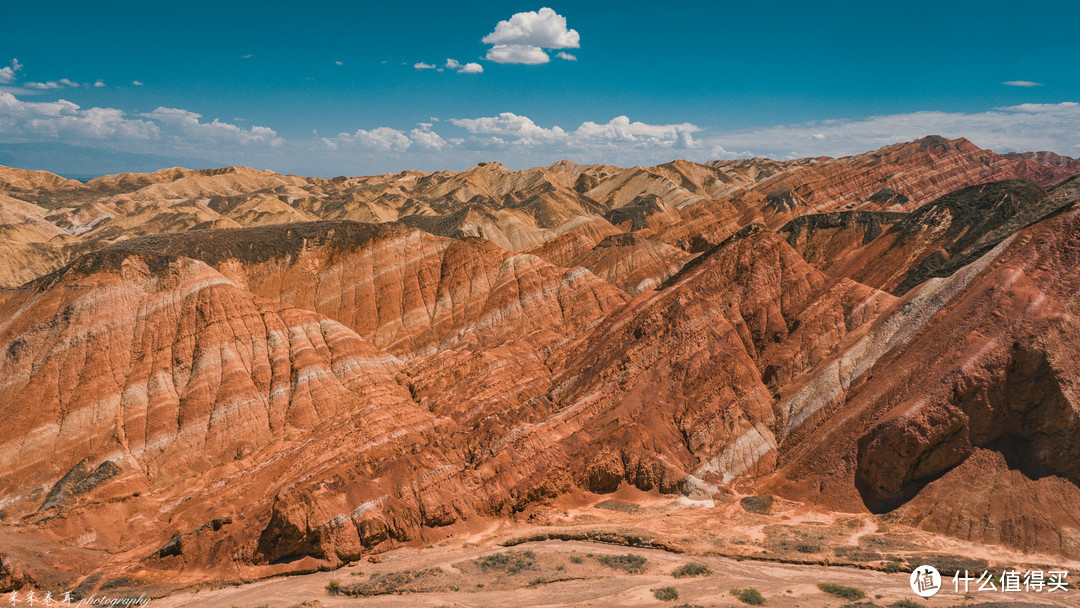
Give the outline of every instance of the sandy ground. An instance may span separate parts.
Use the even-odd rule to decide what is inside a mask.
[[[733,588],[754,588],[765,597],[765,606],[780,608],[839,608],[855,602],[820,591],[818,583],[835,583],[864,591],[863,606],[888,606],[900,600],[913,600],[928,608],[959,606],[1080,606],[1080,588],[1064,593],[954,592],[951,576],[944,579],[941,592],[931,599],[918,598],[910,589],[908,572],[887,573],[886,566],[893,561],[918,564],[923,556],[993,569],[1059,567],[1073,571],[1069,581],[1080,586],[1080,564],[1065,563],[1051,556],[1018,555],[999,548],[972,546],[893,525],[877,516],[805,512],[796,505],[776,503],[764,513],[749,512],[737,499],[724,505],[625,495],[557,513],[534,514],[528,522],[493,524],[474,534],[456,536],[430,545],[401,548],[331,571],[265,580],[236,586],[213,585],[190,589],[151,602],[157,608],[195,606],[234,608],[313,606],[475,607],[638,606],[746,606],[730,594]],[[710,574],[678,578],[671,573],[688,562],[706,565]],[[640,572],[605,565],[606,559],[638,555]],[[515,572],[481,566],[500,555],[525,566]],[[646,538],[665,548],[618,546],[611,539]],[[328,593],[331,582],[350,592],[373,592],[383,580],[382,594],[359,597]],[[678,600],[659,601],[653,591],[668,586],[677,590]],[[525,541],[551,534],[584,539]]]
[[[384,555],[381,564],[362,563],[336,571],[269,580],[237,587],[180,594],[151,602],[154,607],[194,606],[247,608],[257,606],[286,607],[315,599],[325,606],[446,606],[463,607],[650,606],[665,605],[744,606],[729,594],[732,588],[754,587],[765,597],[766,605],[779,608],[841,606],[852,602],[826,594],[817,588],[818,582],[830,582],[865,590],[866,600],[883,607],[902,599],[917,600],[928,607],[969,605],[1006,600],[1032,602],[1055,606],[1080,606],[1080,593],[1052,595],[1028,593],[1020,597],[998,593],[953,594],[950,580],[941,593],[929,600],[921,600],[910,590],[907,572],[894,574],[848,567],[812,566],[697,556],[691,558],[662,551],[608,547],[582,542],[548,541],[518,546],[518,550],[530,549],[537,555],[623,555],[630,553],[646,557],[648,569],[644,574],[624,574],[597,563],[591,566],[598,578],[558,582],[512,589],[484,590],[466,576],[459,590],[357,598],[330,595],[325,588],[334,579],[347,586],[372,574],[438,567],[449,570],[456,562],[479,558],[493,551],[489,548],[460,548],[436,550],[400,550]],[[711,575],[689,578],[673,578],[670,571],[691,561],[704,564],[712,570]],[[677,601],[662,602],[653,597],[653,589],[672,586],[679,592]]]

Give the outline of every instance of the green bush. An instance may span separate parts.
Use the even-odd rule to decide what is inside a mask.
[[[924,605],[912,600],[908,599],[901,599],[889,605],[892,608],[925,608]]]
[[[759,606],[764,604],[765,600],[762,594],[757,590],[753,588],[742,589],[734,588],[729,591],[730,593],[742,602],[750,605]]]
[[[351,596],[358,596],[362,597],[415,592],[421,590],[435,582],[444,572],[438,567],[424,570],[408,570],[383,574],[373,574],[369,581],[346,587],[341,588],[341,594]]]
[[[690,562],[676,569],[672,572],[672,576],[676,578],[681,578],[708,575],[712,572],[706,565],[694,562]]]
[[[655,598],[662,601],[674,601],[678,599],[679,595],[677,590],[674,587],[669,586],[661,588],[653,589],[652,591]]]
[[[853,600],[863,599],[867,594],[859,589],[831,583],[819,583],[817,586],[821,591],[844,599]]]
[[[605,555],[597,557],[598,561],[604,565],[614,569],[622,570],[631,574],[638,574],[644,572],[647,558],[639,555],[630,554],[615,556]]]
[[[570,556],[570,558],[569,559],[571,563],[576,564],[580,564],[584,562],[584,558],[574,555],[576,556]]]
[[[474,561],[483,571],[496,570],[504,571],[509,574],[516,574],[524,570],[529,570],[534,569],[535,563],[535,554],[532,550],[527,550],[522,552],[511,551],[503,553],[499,553],[481,557]]]
[[[331,578],[325,587],[327,591],[330,595],[338,595],[341,591],[341,586],[339,581],[335,578]]]

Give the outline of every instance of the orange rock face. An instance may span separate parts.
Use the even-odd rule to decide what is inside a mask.
[[[927,532],[1080,558],[1080,405],[1074,396],[1080,376],[1080,184],[1068,159],[1039,155],[1001,156],[961,141],[930,137],[843,159],[684,161],[628,169],[566,162],[518,172],[492,162],[469,170],[322,180],[237,168],[108,176],[83,184],[42,173],[3,170],[0,181],[0,404],[0,588],[100,581],[102,576],[179,583],[270,575],[329,566],[411,542],[422,542],[622,487],[705,500],[728,493],[773,493],[824,510],[882,513]]]

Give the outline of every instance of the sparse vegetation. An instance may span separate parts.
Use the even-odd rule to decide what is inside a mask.
[[[740,589],[738,588],[733,588],[729,592],[740,601],[749,605],[759,606],[765,604],[765,598],[757,589],[751,588]]]
[[[667,587],[658,588],[652,590],[654,596],[657,600],[664,601],[674,601],[678,599],[679,595],[677,589],[668,585]]]
[[[497,570],[505,572],[509,574],[516,574],[524,570],[530,570],[535,568],[535,553],[530,550],[520,552],[516,551],[511,551],[489,555],[473,560],[482,571]]]
[[[636,514],[641,512],[641,508],[639,506],[632,503],[614,500],[606,500],[595,505],[595,508],[627,513]]]
[[[339,589],[341,594],[352,596],[370,596],[409,593],[419,591],[439,580],[440,575],[444,574],[440,568],[430,568],[425,570],[409,570],[381,575],[373,575],[372,579],[366,582]]]
[[[606,555],[598,556],[597,559],[600,563],[613,569],[621,570],[630,574],[639,574],[645,572],[646,566],[647,558],[635,554],[615,555],[617,556]]]
[[[327,591],[330,595],[338,595],[341,591],[342,588],[340,582],[335,578],[331,578],[325,587]]]
[[[832,583],[818,583],[817,587],[824,592],[844,599],[853,600],[865,599],[866,593],[860,589]]]
[[[889,605],[890,608],[925,608],[924,605],[910,599],[905,598],[897,601]]]
[[[819,545],[804,542],[799,544],[795,545],[794,550],[800,553],[810,554],[811,553],[818,553],[821,549]]]
[[[768,494],[764,496],[753,496],[745,497],[740,500],[740,504],[745,511],[752,513],[766,515],[771,513],[772,507],[774,503],[774,498]]]
[[[897,573],[901,571],[902,567],[902,563],[897,560],[891,560],[884,565],[884,571],[888,573]]]
[[[569,558],[570,562],[574,564],[580,564],[584,562],[584,560],[582,557],[574,555]]]
[[[989,570],[990,566],[988,560],[957,555],[941,554],[932,554],[930,555],[912,556],[907,558],[909,572],[914,567],[924,564],[934,566],[940,573],[942,577],[950,577],[959,571],[983,572]]]
[[[676,569],[672,572],[672,576],[676,578],[682,578],[707,575],[711,573],[711,571],[706,565],[694,562],[690,562]]]

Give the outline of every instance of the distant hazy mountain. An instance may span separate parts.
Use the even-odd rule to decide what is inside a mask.
[[[85,180],[99,176],[124,172],[150,172],[165,168],[180,166],[196,169],[216,167],[221,164],[199,159],[161,156],[152,154],[142,154],[56,143],[0,143],[0,164],[14,168],[46,170],[68,178]]]

